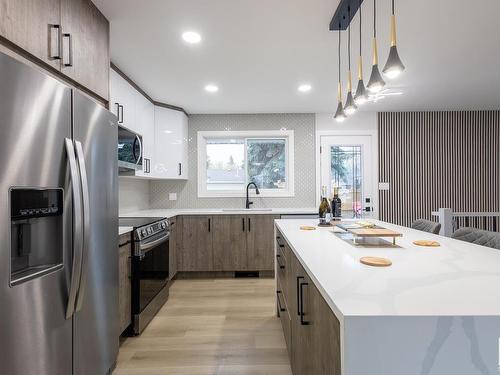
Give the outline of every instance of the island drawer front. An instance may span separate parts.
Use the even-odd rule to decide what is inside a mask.
[[[285,342],[290,356],[291,342],[291,319],[287,303],[279,280],[277,282],[277,302],[278,314],[280,318],[281,323],[284,334]]]

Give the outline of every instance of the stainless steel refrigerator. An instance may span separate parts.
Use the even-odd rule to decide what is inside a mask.
[[[118,234],[117,129],[116,118],[106,109],[54,79],[5,55],[0,53],[0,373],[8,375],[70,375],[103,375],[111,371],[116,360],[118,349]]]

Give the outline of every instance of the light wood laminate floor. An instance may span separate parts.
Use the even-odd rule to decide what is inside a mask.
[[[271,279],[215,279],[213,280],[177,280],[171,287],[169,300],[140,337],[127,338],[121,345],[117,367],[112,375],[292,375],[280,321],[275,315],[275,281]]]

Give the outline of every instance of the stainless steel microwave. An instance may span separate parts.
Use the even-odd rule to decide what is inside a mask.
[[[142,140],[142,136],[124,127],[120,126],[118,128],[118,144],[117,148],[118,154],[118,161],[119,173],[124,174],[130,173],[139,170],[143,170]]]

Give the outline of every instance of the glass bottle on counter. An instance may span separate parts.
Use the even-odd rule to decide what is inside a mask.
[[[341,206],[342,202],[340,198],[339,197],[339,188],[335,186],[334,191],[334,196],[331,203],[331,212],[334,220],[340,220],[341,218]]]
[[[322,188],[321,196],[321,200],[319,208],[319,223],[323,225],[329,223],[331,219],[331,210],[330,205],[326,196],[326,188],[324,185]]]

